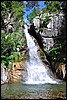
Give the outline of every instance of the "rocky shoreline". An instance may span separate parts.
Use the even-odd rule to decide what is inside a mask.
[[[56,85],[49,85],[51,84],[44,85],[46,84],[42,85],[37,86],[39,85],[35,86],[37,85],[25,85],[18,83],[14,83],[12,84],[6,84],[2,85],[1,94],[1,98],[4,99],[66,99],[66,87],[65,83]]]

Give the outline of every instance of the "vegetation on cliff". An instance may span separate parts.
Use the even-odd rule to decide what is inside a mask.
[[[22,47],[23,45],[24,47],[25,41],[24,37],[22,37],[23,34],[21,30],[21,26],[23,21],[24,8],[24,4],[22,0],[22,2],[18,1],[2,1],[1,4],[1,63],[4,63],[6,66],[7,68],[11,62],[15,61],[19,61],[24,60],[20,58],[20,53],[19,55],[20,50]],[[7,29],[11,27],[8,26],[10,26],[10,22],[12,26],[11,25],[12,30],[14,27],[14,31],[9,31],[11,30],[7,31]],[[24,56],[26,55],[21,55]]]
[[[24,22],[23,18],[24,12],[24,2],[22,1],[1,1],[1,61],[8,66],[9,61],[11,61],[15,60],[16,56],[18,57],[19,53],[19,49],[21,48],[21,45],[25,45],[24,37],[21,35],[23,34],[19,29],[20,26],[21,28],[22,22]],[[39,15],[41,13],[39,12],[42,11],[42,13],[48,12],[51,13],[63,12],[64,14],[64,22],[63,20],[62,25],[60,29],[60,37],[55,39],[55,45],[50,50],[48,53],[50,55],[52,55],[52,60],[56,61],[59,60],[57,61],[62,61],[66,62],[66,22],[65,24],[66,16],[66,11],[65,13],[66,7],[66,2],[64,1],[44,1],[44,2],[46,5],[46,7],[41,10],[40,9],[39,11],[38,6],[38,1],[31,1],[33,2],[27,1],[27,2],[26,6],[30,8],[34,7],[34,8],[30,14],[28,16],[27,14],[27,19],[31,22],[35,16]],[[7,34],[7,24],[8,26],[10,22],[11,24],[11,21],[9,21],[5,22],[5,18],[7,21],[7,18],[10,12],[11,16],[12,19],[13,17],[13,23],[12,23],[14,28],[16,27],[16,29],[12,32],[10,33],[9,31]],[[46,27],[46,26],[48,23],[50,19],[47,15],[46,17],[43,21],[43,25],[41,26],[45,27]],[[61,38],[62,35],[64,39]]]
[[[47,28],[47,26],[50,20],[51,20],[50,15],[49,17],[47,13],[52,14],[63,13],[64,15],[64,17],[61,24],[61,27],[59,27],[58,34],[58,36],[54,39],[54,43],[55,42],[53,47],[49,50],[48,54],[52,56],[51,60],[53,61],[57,61],[66,63],[66,11],[65,13],[66,9],[66,1],[44,1],[44,2],[46,5],[47,6],[40,11],[36,13],[34,9],[32,11],[29,15],[27,15],[28,20],[29,18],[30,23],[36,15],[37,16],[41,14],[44,15],[45,12],[46,14],[47,15],[42,17],[44,18],[40,17],[42,18],[40,19],[42,23],[41,22],[40,29],[42,31],[45,29],[43,28]],[[37,9],[38,8],[37,4],[38,6],[38,2],[34,2],[35,3],[32,2],[28,2],[27,5],[28,8],[32,8],[34,5],[36,7],[37,5]],[[33,6],[31,6],[32,4],[33,3]],[[63,40],[62,38],[63,36]]]

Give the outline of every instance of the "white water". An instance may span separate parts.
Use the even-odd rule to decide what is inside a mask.
[[[27,74],[27,79],[25,83],[30,84],[42,84],[47,83],[56,84],[57,83],[54,78],[51,78],[48,73],[48,69],[47,71],[46,66],[43,65],[37,53],[37,45],[36,47],[35,43],[32,38],[29,34],[27,28],[26,24],[25,27],[24,31],[26,36],[28,49],[29,49],[29,57],[27,61],[26,60]]]

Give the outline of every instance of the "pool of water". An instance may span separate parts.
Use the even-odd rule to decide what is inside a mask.
[[[59,84],[35,84],[37,85],[33,84],[24,84],[20,82],[21,83],[14,83],[1,85],[1,99],[56,99],[61,98],[65,99],[66,97],[66,82],[62,82]]]

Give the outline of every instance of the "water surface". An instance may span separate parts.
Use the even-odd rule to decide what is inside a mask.
[[[1,99],[56,99],[61,98],[65,99],[66,97],[66,83],[64,82],[59,83],[61,84],[36,84],[38,85],[34,84],[25,84],[19,83],[5,84],[1,86]]]

